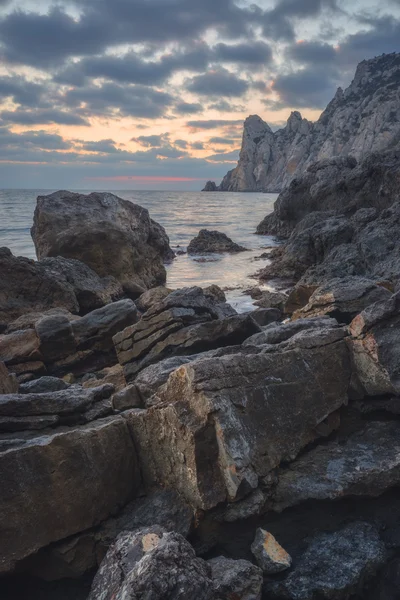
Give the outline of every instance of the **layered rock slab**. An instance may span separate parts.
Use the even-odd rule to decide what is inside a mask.
[[[135,452],[126,422],[122,417],[111,417],[85,426],[73,429],[65,428],[36,437],[28,436],[9,438],[10,447],[0,452],[0,475],[2,483],[0,491],[0,573],[12,571],[17,562],[50,543],[67,537],[96,525],[122,507],[138,490],[140,479]]]
[[[239,499],[257,487],[260,480],[284,460],[293,460],[301,449],[319,436],[318,427],[347,400],[347,390],[350,378],[350,367],[348,351],[343,339],[326,345],[264,354],[237,354],[195,361],[180,367],[170,375],[166,384],[158,391],[156,405],[145,411],[134,411],[129,414],[129,423],[140,458],[145,482],[149,485],[159,482],[177,489],[194,507],[209,509],[224,501]]]
[[[113,276],[123,285],[125,292],[134,297],[149,288],[166,282],[166,273],[162,262],[173,257],[168,238],[163,227],[151,219],[147,210],[137,205],[109,193],[94,193],[86,195],[64,191],[60,191],[47,196],[38,196],[32,233],[38,258],[61,256],[65,258],[80,260],[102,277]]]

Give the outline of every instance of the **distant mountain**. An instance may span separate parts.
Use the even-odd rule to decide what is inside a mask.
[[[340,88],[317,122],[313,123],[303,118],[299,112],[292,112],[285,127],[275,132],[259,116],[253,115],[245,120],[242,145],[238,166],[226,175],[218,189],[222,191],[250,191],[279,192],[290,183],[293,178],[306,170],[308,166],[317,161],[338,156],[350,155],[360,160],[370,153],[393,148],[400,145],[400,53],[393,53],[362,62],[358,65],[354,79],[349,87],[344,91]]]

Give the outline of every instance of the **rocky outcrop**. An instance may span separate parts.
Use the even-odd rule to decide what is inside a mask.
[[[182,600],[186,598],[195,598],[199,600],[214,600],[214,591],[211,576],[211,569],[204,560],[197,558],[193,549],[183,537],[175,533],[169,533],[160,527],[155,526],[120,535],[111,547],[96,576],[88,600],[135,600],[140,597],[150,600],[158,600],[161,596],[169,600]]]
[[[202,190],[204,192],[214,192],[218,191],[218,188],[215,182],[211,181],[207,181],[206,185],[205,186]]]
[[[203,229],[199,232],[198,236],[191,241],[187,249],[188,255],[198,255],[210,253],[238,253],[246,250],[247,249],[235,243],[225,234],[221,232]]]
[[[351,155],[359,161],[372,152],[377,152],[397,146],[400,140],[400,129],[398,87],[400,76],[400,54],[392,53],[361,62],[358,66],[354,79],[349,87],[344,91],[340,88],[317,122],[312,123],[302,118],[299,112],[293,112],[289,118],[286,127],[275,132],[259,117],[255,115],[251,116],[245,121],[242,145],[238,166],[227,174],[218,189],[222,191],[247,191],[280,192],[295,178],[302,174],[312,163],[334,157]]]
[[[323,600],[348,600],[356,595],[361,586],[368,584],[385,561],[386,557],[386,551],[377,531],[374,527],[366,523],[355,522],[334,533],[325,533],[318,535],[313,539],[293,570],[284,581],[272,583],[266,586],[269,597],[275,600],[313,600],[317,598]]]
[[[162,261],[173,258],[173,253],[169,246],[169,240],[163,228],[151,219],[147,210],[131,202],[119,198],[109,193],[93,193],[89,195],[60,191],[47,196],[38,197],[32,233],[38,259],[60,256],[65,258],[80,260],[102,277],[113,276],[121,283],[126,293],[134,298],[149,288],[166,282],[166,273]]]
[[[165,358],[173,356],[195,354],[223,346],[239,344],[261,329],[248,315],[237,315],[235,310],[227,304],[218,302],[213,296],[206,296],[201,288],[194,287],[175,291],[145,313],[137,325],[129,327],[114,337],[114,342],[119,362],[123,366],[126,379],[130,381],[144,368]]]

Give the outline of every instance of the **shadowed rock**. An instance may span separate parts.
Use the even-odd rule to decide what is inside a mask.
[[[221,232],[203,229],[199,232],[198,236],[191,241],[187,249],[188,255],[198,255],[210,253],[238,253],[246,250],[247,249],[235,243],[225,234]]]

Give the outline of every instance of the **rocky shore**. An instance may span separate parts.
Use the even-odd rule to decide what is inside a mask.
[[[173,257],[165,231],[142,208],[108,194],[81,195],[64,192],[38,198],[32,233],[39,261],[17,258],[6,248],[0,250],[0,598],[7,600],[24,597],[34,600],[119,600],[195,599],[202,600],[396,600],[400,584],[400,365],[399,154],[395,149],[357,164],[353,159],[318,163],[279,197],[273,214],[264,220],[258,231],[287,237],[260,278],[291,278],[291,294],[263,294],[258,310],[239,316],[217,286],[168,290],[163,262]],[[203,233],[199,242],[211,243]]]

